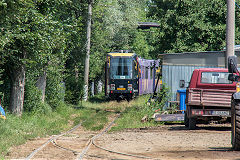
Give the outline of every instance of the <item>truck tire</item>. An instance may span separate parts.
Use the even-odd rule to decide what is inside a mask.
[[[231,137],[233,150],[240,150],[240,101],[238,102],[236,102],[232,103],[231,110],[231,125],[232,135]]]
[[[196,118],[189,118],[189,124],[188,128],[191,130],[197,129],[196,128]]]
[[[184,116],[184,123],[185,127],[187,127],[188,129],[189,125],[189,118],[187,117],[187,113],[185,111]]]

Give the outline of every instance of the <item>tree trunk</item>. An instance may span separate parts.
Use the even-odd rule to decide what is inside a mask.
[[[24,96],[25,78],[25,69],[24,65],[22,65],[14,72],[12,72],[12,86],[11,91],[10,104],[10,108],[11,112],[20,116],[22,115],[23,110]]]
[[[43,75],[39,77],[39,79],[37,81],[36,85],[38,89],[42,92],[42,102],[46,101],[45,100],[45,96],[46,82],[46,75],[47,77],[46,71],[44,71]]]
[[[100,79],[98,82],[97,89],[97,93],[99,93],[97,94],[102,93],[103,89],[103,83]]]
[[[93,80],[91,83],[91,96],[94,96],[95,94],[95,86],[94,88],[95,84]]]

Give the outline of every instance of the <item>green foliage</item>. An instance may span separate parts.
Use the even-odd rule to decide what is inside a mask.
[[[58,134],[62,131],[68,129],[73,126],[68,124],[68,120],[73,120],[70,115],[75,114],[75,110],[74,110],[70,107],[60,105],[56,112],[52,112],[48,114],[38,114],[34,113],[34,114],[25,113],[20,117],[11,114],[7,114],[7,118],[5,121],[1,120],[0,121],[0,133],[1,131],[0,140],[0,158],[4,158],[4,157],[7,153],[10,147],[13,146],[19,145],[25,143],[27,140],[38,137],[42,137],[46,135],[49,135]]]
[[[2,76],[3,78],[2,73],[5,71],[1,69],[0,69],[0,86],[2,86],[3,82]],[[2,102],[3,98],[4,93],[3,92],[2,93],[0,89],[0,98]],[[0,66],[1,66],[1,65],[0,64]]]
[[[158,125],[152,120],[151,119],[151,115],[152,117],[153,113],[151,109],[147,103],[148,98],[149,100],[149,96],[142,96],[140,97],[139,97],[135,100],[132,103],[129,107],[125,108],[124,112],[122,113],[121,114],[120,118],[115,122],[116,124],[115,126],[111,128],[111,131],[117,131],[122,130],[128,128],[137,128],[154,126]],[[144,116],[148,116],[148,121],[144,123],[141,122],[141,120]]]
[[[177,52],[206,51],[217,50],[221,50],[225,45],[226,14],[226,1],[222,0],[214,0],[210,1],[206,0],[199,1],[185,0],[154,0],[149,2],[149,17],[159,22],[160,26],[155,43],[155,52],[170,52],[168,53]]]
[[[121,101],[123,102],[117,102],[113,101],[109,102],[96,102],[96,101],[92,103],[86,102],[83,103],[82,108],[75,107],[70,105],[66,105],[63,103],[59,103],[55,110],[47,114],[42,114],[41,112],[27,113],[26,112],[20,117],[11,114],[7,114],[7,120],[0,120],[0,151],[1,155],[0,158],[6,158],[7,153],[10,147],[22,144],[31,139],[38,137],[43,137],[49,134],[49,136],[59,134],[65,131],[82,122],[82,125],[87,129],[97,131],[103,129],[106,124],[109,123],[108,117],[111,117],[120,111],[122,111],[121,117],[115,122],[116,124],[112,129],[112,131],[121,130],[127,128],[137,128],[142,127],[153,126],[158,125],[152,121],[142,123],[141,119],[147,112],[146,108],[150,106],[144,105],[147,100],[149,96],[142,96],[129,102]],[[102,99],[102,97],[97,96],[96,99],[98,98]]]
[[[65,81],[66,91],[65,98],[66,102],[76,104],[79,100],[82,93],[85,51],[86,45],[86,39],[87,1],[63,0],[48,1],[36,0],[16,0],[14,1],[3,1],[0,5],[0,22],[1,26],[0,39],[0,50],[2,62],[1,66],[5,69],[3,78],[13,80],[13,73],[20,66],[24,67],[26,71],[26,101],[24,105],[25,110],[32,110],[41,106],[40,97],[40,93],[35,86],[36,81],[46,70],[47,78],[46,101],[53,109],[58,105],[55,103],[63,100],[61,83]],[[94,1],[93,12],[93,16],[91,46],[90,73],[90,81],[104,80],[103,74],[105,56],[107,52],[118,49],[133,49],[140,52],[142,56],[148,57],[149,48],[143,35],[136,31],[137,23],[139,21],[145,20],[145,1],[132,0],[130,1],[117,0],[109,1],[104,0],[100,1]],[[12,85],[10,80],[10,84],[6,83],[2,88],[4,93],[7,88]],[[9,101],[10,95],[5,97],[5,102]]]
[[[169,88],[164,84],[163,84],[161,89],[159,93],[158,92],[156,96],[154,100],[153,98],[150,103],[151,113],[149,114],[152,114],[157,111],[162,111],[166,110],[166,104],[168,101],[170,97],[170,95]]]
[[[103,75],[104,65],[106,53],[112,51],[125,49],[126,50],[134,50],[138,55],[137,51],[140,52],[139,54],[144,57],[148,57],[148,53],[150,49],[148,47],[143,34],[139,33],[137,30],[137,23],[140,21],[145,21],[146,17],[144,9],[146,5],[146,1],[130,0],[129,1],[117,0],[108,1],[108,0],[99,0],[95,2],[93,10],[93,22],[92,30],[91,47],[90,70],[90,79],[93,80],[104,79]]]
[[[5,73],[4,71],[3,74],[1,78],[3,79],[3,83],[4,84],[0,85],[0,92],[2,93],[1,98],[1,104],[4,108],[6,110],[8,109],[9,103],[10,95],[11,87],[10,83],[11,85],[11,80],[9,78]]]
[[[86,129],[95,131],[100,130],[104,128],[104,123],[105,125],[108,121],[108,115],[110,114],[104,111],[100,111],[96,113],[94,112],[95,113],[94,116],[87,117],[89,118],[81,124],[86,128]],[[93,114],[92,112],[91,114]]]
[[[152,46],[149,45],[147,39],[147,35],[145,35],[149,33],[145,33],[140,31],[136,33],[135,36],[135,37],[133,41],[132,47],[135,52],[141,57],[143,57],[147,59],[150,59],[152,55],[150,56],[149,54],[152,49],[153,49]]]
[[[69,76],[65,79],[66,85],[66,90],[65,95],[64,99],[65,97],[65,102],[71,104],[77,104],[80,102],[83,92],[82,94],[82,89],[83,83],[80,83],[84,81],[82,80],[80,80],[80,81],[73,76]]]
[[[47,83],[48,81],[46,88],[46,100],[49,105],[53,108],[56,108],[60,103],[64,102],[65,90],[65,85],[63,82],[63,78],[62,71],[63,73],[63,68],[60,68],[64,65],[56,65],[57,63],[61,63],[59,62],[55,62],[54,64],[49,67],[48,73],[49,73],[47,77]]]
[[[0,86],[0,90],[4,95],[4,103],[8,106],[13,73],[19,66],[23,66],[26,70],[26,96],[24,104],[25,110],[34,110],[34,108],[43,108],[48,109],[42,106],[41,102],[40,93],[35,86],[37,80],[46,71],[47,76],[46,103],[55,109],[60,101],[64,101],[68,103],[77,104],[80,100],[82,95],[85,52],[86,46],[86,30],[87,12],[88,1],[62,0],[48,1],[38,0],[16,0],[14,1],[2,1],[0,4],[0,22],[1,26],[0,39],[0,53],[1,57],[0,84],[5,83]],[[147,1],[131,0],[127,1],[121,0],[96,0],[93,5],[90,64],[90,81],[104,80],[104,64],[106,53],[112,51],[120,49],[130,49],[134,51],[143,58],[158,58],[159,53],[164,52],[180,52],[213,50],[221,50],[225,45],[225,32],[226,2],[222,0],[220,1],[215,0],[211,1],[173,0],[157,0]],[[137,30],[137,23],[146,21],[159,22],[161,28],[154,28],[147,30]],[[236,31],[239,31],[239,10],[236,8]],[[236,32],[236,43],[239,42],[240,33]],[[62,86],[65,81],[65,92]]]
[[[27,82],[25,86],[25,96],[24,105],[25,111],[31,111],[36,110],[40,107],[42,102],[41,99],[41,91],[36,87],[34,82],[32,81],[27,81]]]
[[[81,48],[84,44],[82,37],[84,33],[83,29],[84,19],[87,1],[80,1],[58,0],[54,1],[30,0],[16,0],[14,1],[5,1],[0,4],[0,22],[1,26],[0,39],[0,45],[1,61],[1,65],[5,69],[3,74],[8,75],[3,78],[13,79],[13,72],[22,65],[27,71],[27,75],[26,86],[27,84],[26,95],[25,110],[31,110],[34,108],[38,108],[42,105],[40,101],[39,94],[34,84],[37,79],[42,75],[44,71],[47,71],[48,82],[47,83],[47,102],[54,108],[58,105],[54,103],[63,100],[63,96],[59,94],[62,92],[61,83],[64,77],[62,75],[65,69],[64,66],[67,60],[76,59],[81,59],[81,54],[76,53],[76,48]],[[8,84],[4,84],[3,89],[7,88]],[[11,96],[5,96],[6,99]],[[65,68],[70,70],[73,68]],[[9,98],[4,101],[9,101]],[[32,99],[35,102],[31,102]]]

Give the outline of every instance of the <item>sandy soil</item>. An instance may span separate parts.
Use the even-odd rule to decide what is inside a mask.
[[[187,130],[182,124],[173,124],[169,125],[165,125],[151,128],[129,129],[124,131],[105,134],[99,137],[95,141],[96,144],[107,149],[123,153],[148,157],[154,159],[221,159],[240,159],[240,152],[234,151],[231,150],[231,136],[230,125],[201,125],[195,131]],[[68,135],[66,135],[56,140],[56,143],[66,148],[69,148],[80,153],[81,153],[84,147],[89,143],[89,139],[98,133],[94,132],[85,131],[80,126],[80,128]],[[33,157],[33,159],[76,159],[77,155],[70,151],[64,150],[57,148],[50,142],[46,147]],[[23,145],[12,148],[6,158],[11,159],[22,159],[27,157],[32,151],[40,146],[50,138],[38,138],[30,141]],[[131,157],[105,151],[92,145],[84,157],[84,159],[142,159],[139,157]]]

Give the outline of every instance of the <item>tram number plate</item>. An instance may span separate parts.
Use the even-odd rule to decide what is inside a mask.
[[[117,88],[117,90],[126,90],[126,88]]]
[[[214,111],[213,110],[212,115],[216,115],[229,116],[229,111]]]

